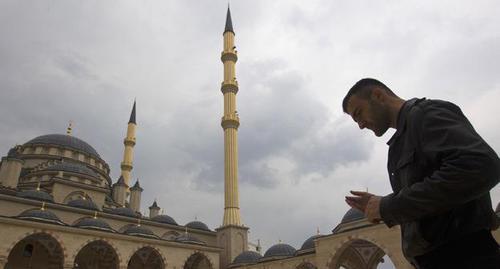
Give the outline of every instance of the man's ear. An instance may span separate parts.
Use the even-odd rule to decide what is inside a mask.
[[[372,90],[371,95],[371,99],[374,100],[375,100],[381,103],[385,102],[385,91],[378,87],[374,87]]]

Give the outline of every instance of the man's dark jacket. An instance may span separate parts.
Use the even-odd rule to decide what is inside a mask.
[[[388,168],[393,193],[382,198],[380,212],[383,220],[389,227],[399,224],[401,225],[403,252],[408,259],[424,254],[449,241],[483,229],[491,229],[495,221],[489,192],[500,180],[500,161],[496,153],[476,132],[459,107],[449,102],[439,100],[415,99],[405,102],[399,113],[396,132],[388,143],[389,147]]]

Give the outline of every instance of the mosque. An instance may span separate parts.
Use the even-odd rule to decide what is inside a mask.
[[[413,268],[405,260],[401,251],[399,227],[388,228],[383,224],[373,224],[367,221],[361,212],[350,209],[329,234],[304,235],[305,240],[299,250],[285,243],[275,244],[263,253],[248,241],[248,228],[242,225],[239,208],[238,169],[238,150],[237,133],[240,122],[236,109],[236,95],[238,91],[235,69],[237,54],[231,15],[228,8],[223,36],[223,50],[221,56],[224,68],[224,77],[221,86],[224,102],[224,109],[221,124],[224,131],[225,177],[224,214],[221,226],[213,231],[201,221],[190,222],[184,225],[177,223],[172,216],[159,213],[161,209],[155,201],[149,208],[148,217],[140,213],[142,189],[139,182],[131,182],[131,174],[133,167],[133,153],[136,142],[135,132],[137,127],[135,102],[128,122],[121,165],[121,176],[115,180],[110,177],[110,165],[101,157],[96,149],[83,140],[73,136],[69,127],[66,134],[55,134],[41,135],[10,149],[0,164],[0,268],[17,269],[23,268],[44,269],[161,269],[165,268],[180,269],[296,269],[377,268],[387,255],[397,269]],[[500,242],[500,229],[492,231],[496,239]],[[498,206],[495,214],[500,218],[500,211]]]

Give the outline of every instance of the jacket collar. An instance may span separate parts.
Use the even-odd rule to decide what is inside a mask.
[[[412,98],[412,99],[405,101],[398,114],[397,124],[396,129],[396,131],[386,144],[390,146],[403,132],[406,126],[407,113],[415,104],[419,99],[417,98]]]

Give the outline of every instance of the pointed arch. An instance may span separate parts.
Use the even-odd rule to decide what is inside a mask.
[[[35,269],[39,268],[56,269],[62,269],[64,265],[65,256],[65,250],[59,239],[47,232],[36,232],[26,234],[12,245],[9,247],[6,268],[31,268]]]
[[[161,254],[160,250],[150,245],[144,245],[137,248],[131,255],[128,260],[127,269],[141,269],[145,268],[150,269],[164,269],[167,265],[165,257]]]

